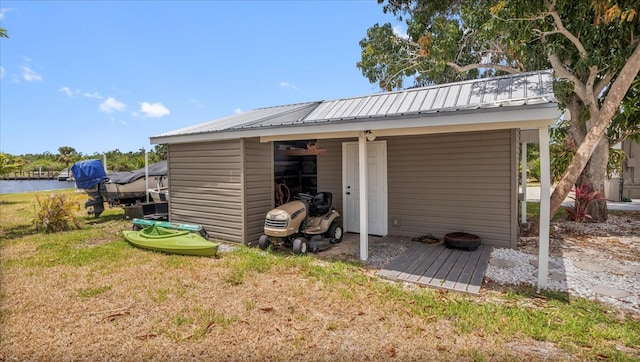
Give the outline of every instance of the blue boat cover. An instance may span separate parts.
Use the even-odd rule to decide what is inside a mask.
[[[101,160],[97,159],[90,159],[77,162],[71,167],[71,171],[75,179],[76,186],[81,189],[86,189],[94,187],[102,181],[106,176],[106,174]]]

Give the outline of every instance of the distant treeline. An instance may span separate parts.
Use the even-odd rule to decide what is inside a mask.
[[[145,167],[145,150],[141,149],[135,152],[128,152],[124,153],[117,149],[103,153],[95,153],[92,155],[85,155],[68,146],[63,146],[58,149],[60,153],[56,154],[48,152],[36,154],[13,155],[5,153],[0,153],[0,177],[12,173],[16,173],[39,171],[60,171],[71,166],[77,161],[89,159],[98,159],[103,160],[106,155],[107,167],[109,172],[129,171]],[[148,160],[149,164],[155,163],[166,158],[166,149],[165,145],[156,145],[154,150],[148,151]]]

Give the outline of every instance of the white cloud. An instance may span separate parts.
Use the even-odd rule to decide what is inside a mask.
[[[23,79],[28,82],[42,81],[43,80],[42,76],[33,70],[28,66],[24,66],[22,75]]]
[[[76,89],[77,90],[72,90],[68,87],[65,86],[60,88],[59,91],[65,94],[70,97],[72,97],[77,94],[81,92],[80,91]]]
[[[5,13],[10,11],[12,9],[10,8],[0,8],[0,20],[3,20],[4,19],[4,15]]]
[[[234,111],[235,114],[239,114],[245,112],[240,108],[236,108]]]
[[[285,81],[280,81],[280,87],[287,88],[287,87],[291,88],[295,90],[298,90],[298,87],[295,85]]]
[[[3,78],[4,78],[5,72],[5,68],[1,66],[0,67],[0,79]]]
[[[170,114],[170,110],[161,103],[153,103],[143,102],[139,105],[141,106],[140,112],[142,112],[145,117],[155,118],[159,118]]]
[[[108,113],[112,113],[118,111],[123,111],[127,108],[126,104],[123,103],[119,101],[112,97],[108,97],[105,101],[100,104],[99,109],[101,112]]]
[[[82,94],[84,97],[92,99],[96,99],[101,100],[105,98],[96,91],[92,93],[85,92]]]

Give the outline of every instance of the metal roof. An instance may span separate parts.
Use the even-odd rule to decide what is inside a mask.
[[[278,126],[284,123],[298,120],[303,118],[311,112],[321,102],[309,102],[297,104],[262,108],[236,114],[204,123],[168,132],[154,137],[162,137],[227,131],[256,127]]]
[[[487,78],[432,86],[332,101],[323,102],[312,112],[298,123],[320,122],[324,121],[358,119],[367,119],[463,110],[527,105],[554,102],[555,98],[553,92],[553,76],[550,70],[537,72],[518,74],[492,78]]]
[[[356,122],[364,120],[379,120],[393,118],[428,116],[432,114],[465,110],[469,111],[552,103],[557,103],[553,93],[553,75],[551,70],[508,75],[499,77],[479,79],[370,95],[319,102],[313,102],[257,109],[155,136],[152,139],[165,137],[207,133],[215,133],[268,128],[277,128],[335,122]]]

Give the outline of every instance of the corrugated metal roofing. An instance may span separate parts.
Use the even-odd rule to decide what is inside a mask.
[[[553,75],[551,70],[509,75],[500,77],[480,79],[411,89],[329,101],[296,104],[257,109],[159,135],[153,138],[204,133],[210,133],[265,128],[272,128],[340,121],[370,120],[464,110],[477,110],[493,108],[540,104],[556,102],[553,92]]]
[[[297,104],[262,108],[236,114],[204,123],[172,131],[153,137],[159,137],[183,135],[216,132],[249,128],[271,126],[278,126],[284,123],[302,119],[312,111],[321,102],[310,102]]]
[[[547,103],[556,101],[553,92],[553,76],[550,70],[538,72],[517,74],[500,77],[481,79],[412,89],[394,92],[322,102],[316,109],[298,123],[313,123],[336,120],[348,120],[382,118],[387,117],[473,109],[479,109]]]

